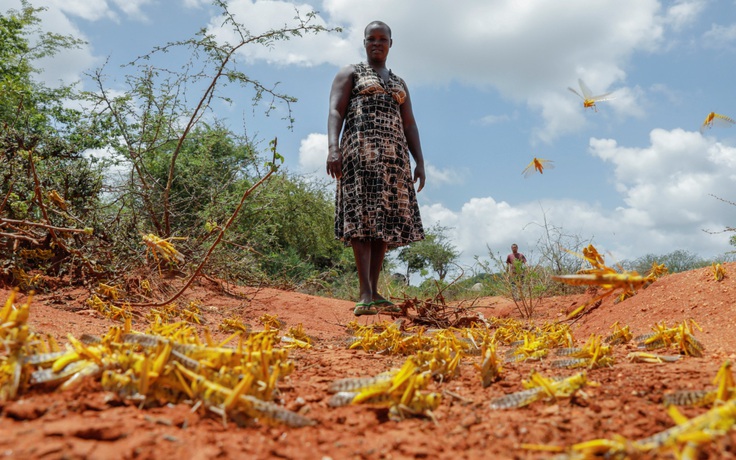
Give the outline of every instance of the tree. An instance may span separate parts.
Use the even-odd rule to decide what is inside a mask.
[[[89,241],[89,231],[83,227],[93,227],[97,217],[98,197],[102,187],[102,172],[100,166],[88,160],[83,154],[86,150],[105,145],[112,135],[108,127],[89,118],[85,112],[72,107],[79,97],[72,86],[48,87],[35,79],[37,61],[64,49],[78,47],[83,41],[67,36],[41,31],[38,13],[43,8],[33,8],[23,0],[21,10],[10,10],[0,16],[0,145],[1,167],[0,198],[0,245],[9,248],[3,255],[0,277],[29,289],[30,270],[40,268],[56,274],[80,275],[80,268],[87,273],[96,272],[95,262],[79,250]]]
[[[544,231],[537,242],[537,248],[539,252],[539,265],[546,267],[555,275],[574,273],[584,266],[584,261],[580,256],[576,255],[581,253],[583,248],[592,241],[592,239],[585,241],[581,236],[568,233],[562,227],[552,224],[547,221],[546,215],[543,210],[543,224],[534,224],[541,226]]]
[[[237,52],[247,46],[274,46],[278,41],[329,30],[312,22],[314,14],[296,18],[296,24],[253,35],[234,19],[225,1],[214,0],[237,38],[228,43],[202,30],[191,39],[160,46],[132,63],[126,93],[116,97],[108,88],[103,67],[90,75],[97,88],[78,94],[70,87],[50,89],[33,81],[33,61],[67,47],[78,46],[82,41],[40,31],[37,11],[24,2],[22,11],[0,16],[0,155],[4,155],[0,204],[0,246],[19,247],[9,262],[3,260],[0,274],[19,273],[30,266],[17,255],[30,246],[54,252],[49,256],[56,265],[66,261],[85,266],[98,277],[111,278],[141,259],[141,234],[154,233],[159,237],[191,236],[186,242],[177,240],[189,257],[203,254],[223,239],[228,250],[219,252],[221,267],[258,271],[273,253],[292,254],[309,266],[326,266],[341,249],[330,237],[331,221],[331,205],[322,192],[283,174],[274,174],[274,161],[262,165],[256,142],[232,132],[214,117],[213,100],[227,100],[222,91],[223,86],[236,85],[253,90],[253,105],[267,103],[267,115],[279,102],[287,106],[285,121],[292,124],[291,107],[296,99],[248,76],[241,70]],[[104,175],[105,160],[96,160],[85,153],[94,148],[106,151],[125,173],[124,179],[112,184]],[[185,51],[187,62],[176,70],[158,68],[151,64],[161,52],[173,55],[178,50]],[[272,193],[254,194],[244,206],[245,193],[267,176],[279,187]],[[242,206],[244,213],[233,222],[233,229],[242,230],[222,238],[223,222],[236,215]],[[84,112],[67,108],[70,99],[87,103]],[[70,227],[94,226],[94,248],[87,239],[88,230]],[[29,42],[28,37],[36,33],[40,37],[36,43]],[[274,159],[281,159],[273,144]],[[41,253],[33,252],[37,261]]]
[[[447,228],[437,224],[426,231],[425,239],[414,243],[401,249],[397,255],[397,259],[407,264],[407,279],[411,277],[411,273],[425,270],[428,266],[435,273],[440,281],[443,281],[451,268],[456,262],[460,254],[457,250],[455,246],[451,244],[446,234]]]
[[[651,268],[653,263],[664,264],[670,273],[677,273],[703,267],[710,264],[697,255],[685,250],[680,249],[664,255],[647,254],[638,258],[633,261],[625,261],[621,263],[626,269],[636,271],[644,276]]]
[[[276,42],[302,36],[307,33],[315,34],[329,30],[323,26],[311,24],[316,14],[310,13],[303,18],[297,14],[295,26],[269,30],[259,35],[254,35],[238,22],[225,1],[215,0],[213,4],[222,10],[223,25],[231,28],[235,39],[232,43],[202,29],[191,39],[166,44],[139,58],[131,64],[139,71],[127,77],[129,92],[116,98],[107,91],[102,68],[92,75],[98,90],[87,94],[96,107],[95,112],[101,117],[112,119],[120,134],[120,142],[113,146],[122,159],[131,165],[130,189],[142,191],[137,195],[143,207],[145,224],[152,227],[161,237],[171,237],[175,215],[173,192],[179,171],[178,159],[184,150],[187,137],[203,119],[211,115],[213,100],[230,101],[222,92],[224,86],[234,85],[253,90],[253,104],[257,104],[270,97],[267,113],[279,102],[287,106],[287,122],[292,123],[291,106],[297,99],[276,90],[277,84],[269,87],[240,70],[237,53],[247,46],[273,46]],[[156,68],[148,63],[155,61],[158,54],[172,53],[185,50],[189,60],[180,71]],[[151,156],[160,156],[162,150],[166,152],[166,181],[157,182],[146,168]],[[190,88],[203,89],[193,104],[189,102]]]

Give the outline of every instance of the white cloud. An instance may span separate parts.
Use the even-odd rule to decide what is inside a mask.
[[[83,45],[79,48],[60,50],[56,55],[40,59],[32,65],[41,70],[38,80],[52,87],[62,84],[69,84],[82,80],[82,72],[89,68],[99,61],[91,53],[89,45]],[[86,40],[85,36],[74,23],[69,20],[65,13],[69,7],[65,2],[47,1],[33,2],[33,7],[43,7],[44,9],[36,13],[41,21],[40,27],[42,32],[50,32],[67,35]],[[19,0],[9,0],[2,10],[2,14],[8,9],[20,10],[22,6]],[[38,37],[35,33],[28,36],[32,44]],[[64,4],[64,8],[59,7]],[[92,6],[88,8],[96,8]]]
[[[667,10],[664,19],[665,22],[673,27],[673,29],[678,30],[689,25],[693,24],[705,7],[707,2],[704,0],[682,0],[677,2]]]
[[[325,62],[340,66],[363,58],[362,41],[363,28],[381,11],[381,16],[393,29],[394,44],[390,61],[412,82],[446,83],[452,80],[485,87],[494,87],[511,97],[528,101],[543,95],[539,92],[563,88],[580,77],[604,89],[626,75],[622,67],[634,51],[654,51],[664,39],[665,25],[690,23],[702,9],[701,2],[679,2],[664,11],[656,0],[612,0],[593,2],[578,0],[535,2],[533,8],[527,2],[467,0],[461,6],[438,0],[403,0],[399,7],[391,0],[379,0],[368,3],[351,0],[324,0],[316,23],[344,27],[344,33],[308,38],[269,53],[253,53],[250,57],[285,63],[319,64]],[[254,33],[283,25],[295,15],[295,8],[303,12],[310,11],[312,7],[304,3],[280,1],[260,2],[237,0],[230,3],[230,10]],[[421,22],[417,22],[416,13],[419,9],[424,12]],[[219,27],[220,21],[213,18],[212,27]],[[442,56],[443,65],[438,65],[437,56]]]
[[[97,21],[103,19],[110,19],[117,22],[121,20],[116,8],[123,12],[125,17],[141,20],[147,19],[143,11],[143,7],[154,4],[156,0],[98,0],[94,1],[84,0],[41,0],[36,3],[40,6],[47,6],[51,9],[58,9],[69,15],[78,17],[88,21]]]
[[[300,142],[299,153],[299,168],[300,172],[307,175],[320,176],[326,176],[326,172],[325,168],[328,148],[327,135],[318,133],[312,133]]]
[[[670,104],[675,105],[679,105],[683,103],[684,97],[681,91],[675,90],[671,88],[666,84],[662,83],[655,83],[649,88],[649,92],[653,94],[661,94],[668,100]]]
[[[584,0],[544,0],[533,2],[466,0],[460,5],[440,0],[403,0],[398,4],[391,0],[377,0],[367,3],[354,0],[324,0],[319,7],[316,1],[310,2],[318,12],[315,24],[343,27],[344,33],[321,34],[284,42],[273,48],[249,46],[242,49],[249,61],[262,60],[273,64],[311,66],[325,64],[341,66],[363,60],[362,37],[365,25],[376,18],[376,10],[392,28],[394,43],[388,64],[413,87],[417,85],[441,85],[453,82],[468,86],[497,90],[503,98],[524,103],[542,115],[542,125],[532,129],[535,139],[550,142],[565,134],[578,131],[586,125],[577,100],[566,89],[582,78],[600,93],[615,90],[617,99],[611,106],[619,119],[644,116],[643,95],[639,88],[616,88],[626,77],[626,67],[634,54],[654,52],[668,43],[665,34],[695,22],[705,7],[703,0],[679,1],[664,8],[658,0],[603,0],[595,2]],[[295,8],[304,13],[314,8],[305,2],[233,0],[229,7],[253,34],[294,22]],[[209,25],[223,39],[233,39],[232,33],[220,29],[221,18],[213,18]],[[488,116],[482,122],[491,123],[503,121],[503,117]],[[417,21],[416,11],[423,11],[422,21]]]
[[[501,115],[486,115],[479,119],[476,123],[480,125],[490,125],[512,121],[512,117],[507,114],[503,114]]]
[[[655,129],[650,132],[650,147],[634,148],[619,147],[612,139],[591,139],[590,146],[593,155],[613,164],[617,189],[622,191],[625,203],[632,209],[646,216],[643,220],[662,230],[697,233],[707,221],[721,221],[722,225],[727,225],[723,211],[715,199],[709,199],[709,195],[733,188],[733,176],[736,172],[736,148],[724,145],[711,138],[704,138],[699,133],[677,129],[671,130]]]
[[[728,235],[707,233],[703,230],[719,231],[734,224],[736,209],[716,198],[733,189],[736,178],[736,148],[702,136],[697,132],[655,129],[650,132],[650,145],[646,147],[622,147],[611,139],[590,139],[591,154],[613,165],[616,184],[626,206],[608,209],[579,200],[545,200],[515,204],[497,200],[492,197],[470,198],[457,212],[437,203],[420,208],[426,227],[436,224],[451,228],[450,234],[453,242],[462,253],[461,264],[472,266],[474,256],[487,256],[488,248],[504,255],[511,243],[516,242],[529,252],[543,236],[544,222],[564,229],[566,234],[577,235],[583,240],[591,240],[601,250],[610,251],[614,260],[634,259],[648,253],[667,254],[676,249],[684,249],[707,257],[721,254],[732,249],[728,244]]]
[[[278,46],[246,46],[241,48],[241,52],[249,62],[260,60],[277,65],[293,65],[310,66],[328,63],[340,66],[361,60],[359,42],[355,43],[344,39],[337,33],[330,34],[322,33],[317,35],[308,34],[288,40],[277,41]],[[252,36],[263,34],[269,30],[287,27],[296,27],[299,23],[294,19],[298,13],[304,20],[307,14],[315,9],[310,4],[282,1],[270,1],[232,0],[227,8]],[[211,19],[208,29],[217,36],[219,40],[235,44],[241,39],[231,28],[222,26],[223,21],[221,17]],[[310,21],[310,25],[328,26],[323,17],[317,16]]]
[[[95,1],[91,2],[86,0],[48,0],[38,2],[39,6],[48,6],[50,10],[58,10],[68,15],[75,16],[90,21],[96,21],[104,18],[115,19],[117,15],[111,9],[107,1]]]
[[[724,26],[716,24],[713,24],[709,30],[703,34],[704,43],[703,41],[705,47],[714,48],[719,48],[726,47],[730,44],[736,41],[736,23],[729,26]]]
[[[457,184],[462,182],[462,178],[459,172],[452,169],[441,169],[428,162],[425,167],[425,171],[428,183],[434,185]]]
[[[154,0],[112,0],[113,3],[124,13],[129,17],[140,19],[147,19],[146,15],[142,12],[142,7],[154,3]],[[178,9],[178,5],[173,7]]]

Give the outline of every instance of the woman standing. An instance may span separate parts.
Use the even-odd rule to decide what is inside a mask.
[[[328,174],[337,179],[335,229],[336,237],[353,248],[359,280],[360,297],[354,311],[355,316],[377,314],[380,308],[395,311],[396,307],[377,292],[378,280],[387,249],[401,246],[423,239],[424,235],[414,184],[419,181],[417,192],[422,190],[426,180],[423,155],[408,88],[404,81],[386,67],[387,55],[392,44],[391,29],[382,21],[373,21],[365,27],[364,44],[367,62],[344,66],[333,80],[329,101],[328,136],[329,150],[326,167]],[[412,176],[409,152],[413,157],[416,165]]]

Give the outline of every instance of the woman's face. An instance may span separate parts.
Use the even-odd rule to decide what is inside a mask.
[[[392,40],[386,27],[382,26],[374,26],[366,30],[366,34],[364,38],[364,44],[366,51],[367,58],[371,61],[385,61],[387,57],[390,48],[392,44]]]

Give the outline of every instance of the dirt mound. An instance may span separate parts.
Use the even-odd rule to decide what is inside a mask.
[[[458,375],[450,381],[431,383],[429,389],[442,394],[442,401],[435,413],[437,423],[425,418],[411,418],[398,422],[389,419],[385,409],[368,405],[329,407],[328,385],[337,379],[376,374],[401,365],[407,357],[348,350],[346,325],[354,319],[351,302],[270,289],[234,288],[227,293],[210,282],[196,283],[186,294],[187,301],[197,302],[203,325],[219,337],[218,326],[226,318],[236,318],[255,326],[264,313],[278,316],[287,326],[301,325],[314,340],[313,349],[296,349],[289,354],[296,366],[294,372],[279,384],[280,404],[315,420],[317,425],[301,428],[256,425],[242,428],[181,404],[143,409],[114,397],[93,380],[67,393],[35,388],[16,401],[0,403],[0,453],[11,458],[142,458],[520,458],[548,458],[553,454],[527,449],[526,445],[568,446],[583,441],[620,435],[628,439],[641,439],[675,425],[662,404],[663,395],[674,390],[711,388],[713,378],[724,361],[736,359],[736,264],[726,264],[727,277],[718,283],[708,268],[663,277],[633,297],[614,305],[612,297],[573,324],[572,331],[578,345],[583,343],[593,334],[608,335],[614,322],[629,326],[634,336],[651,331],[658,322],[671,326],[693,319],[701,329],[693,332],[704,348],[704,357],[685,356],[673,363],[650,364],[629,362],[625,356],[636,349],[633,343],[614,347],[614,366],[589,370],[587,377],[600,385],[584,388],[585,396],[537,402],[515,410],[491,410],[489,401],[521,389],[533,368],[546,375],[571,375],[571,370],[551,368],[549,361],[504,363],[501,381],[483,389],[476,367],[477,356],[461,360]],[[63,344],[69,335],[104,334],[114,322],[87,306],[88,291],[73,290],[35,296],[31,304],[30,329],[53,336]],[[567,312],[591,298],[588,294],[545,299],[534,314],[536,324],[563,320]],[[503,298],[481,298],[472,307],[486,317],[519,318],[513,303]],[[700,454],[706,458],[735,458],[735,436],[731,434],[706,444]],[[391,319],[385,316],[359,318],[362,325]],[[707,409],[685,407],[681,411],[690,418]],[[144,330],[147,322],[141,318],[134,320],[133,329]],[[8,298],[10,291],[0,289],[0,301]]]

